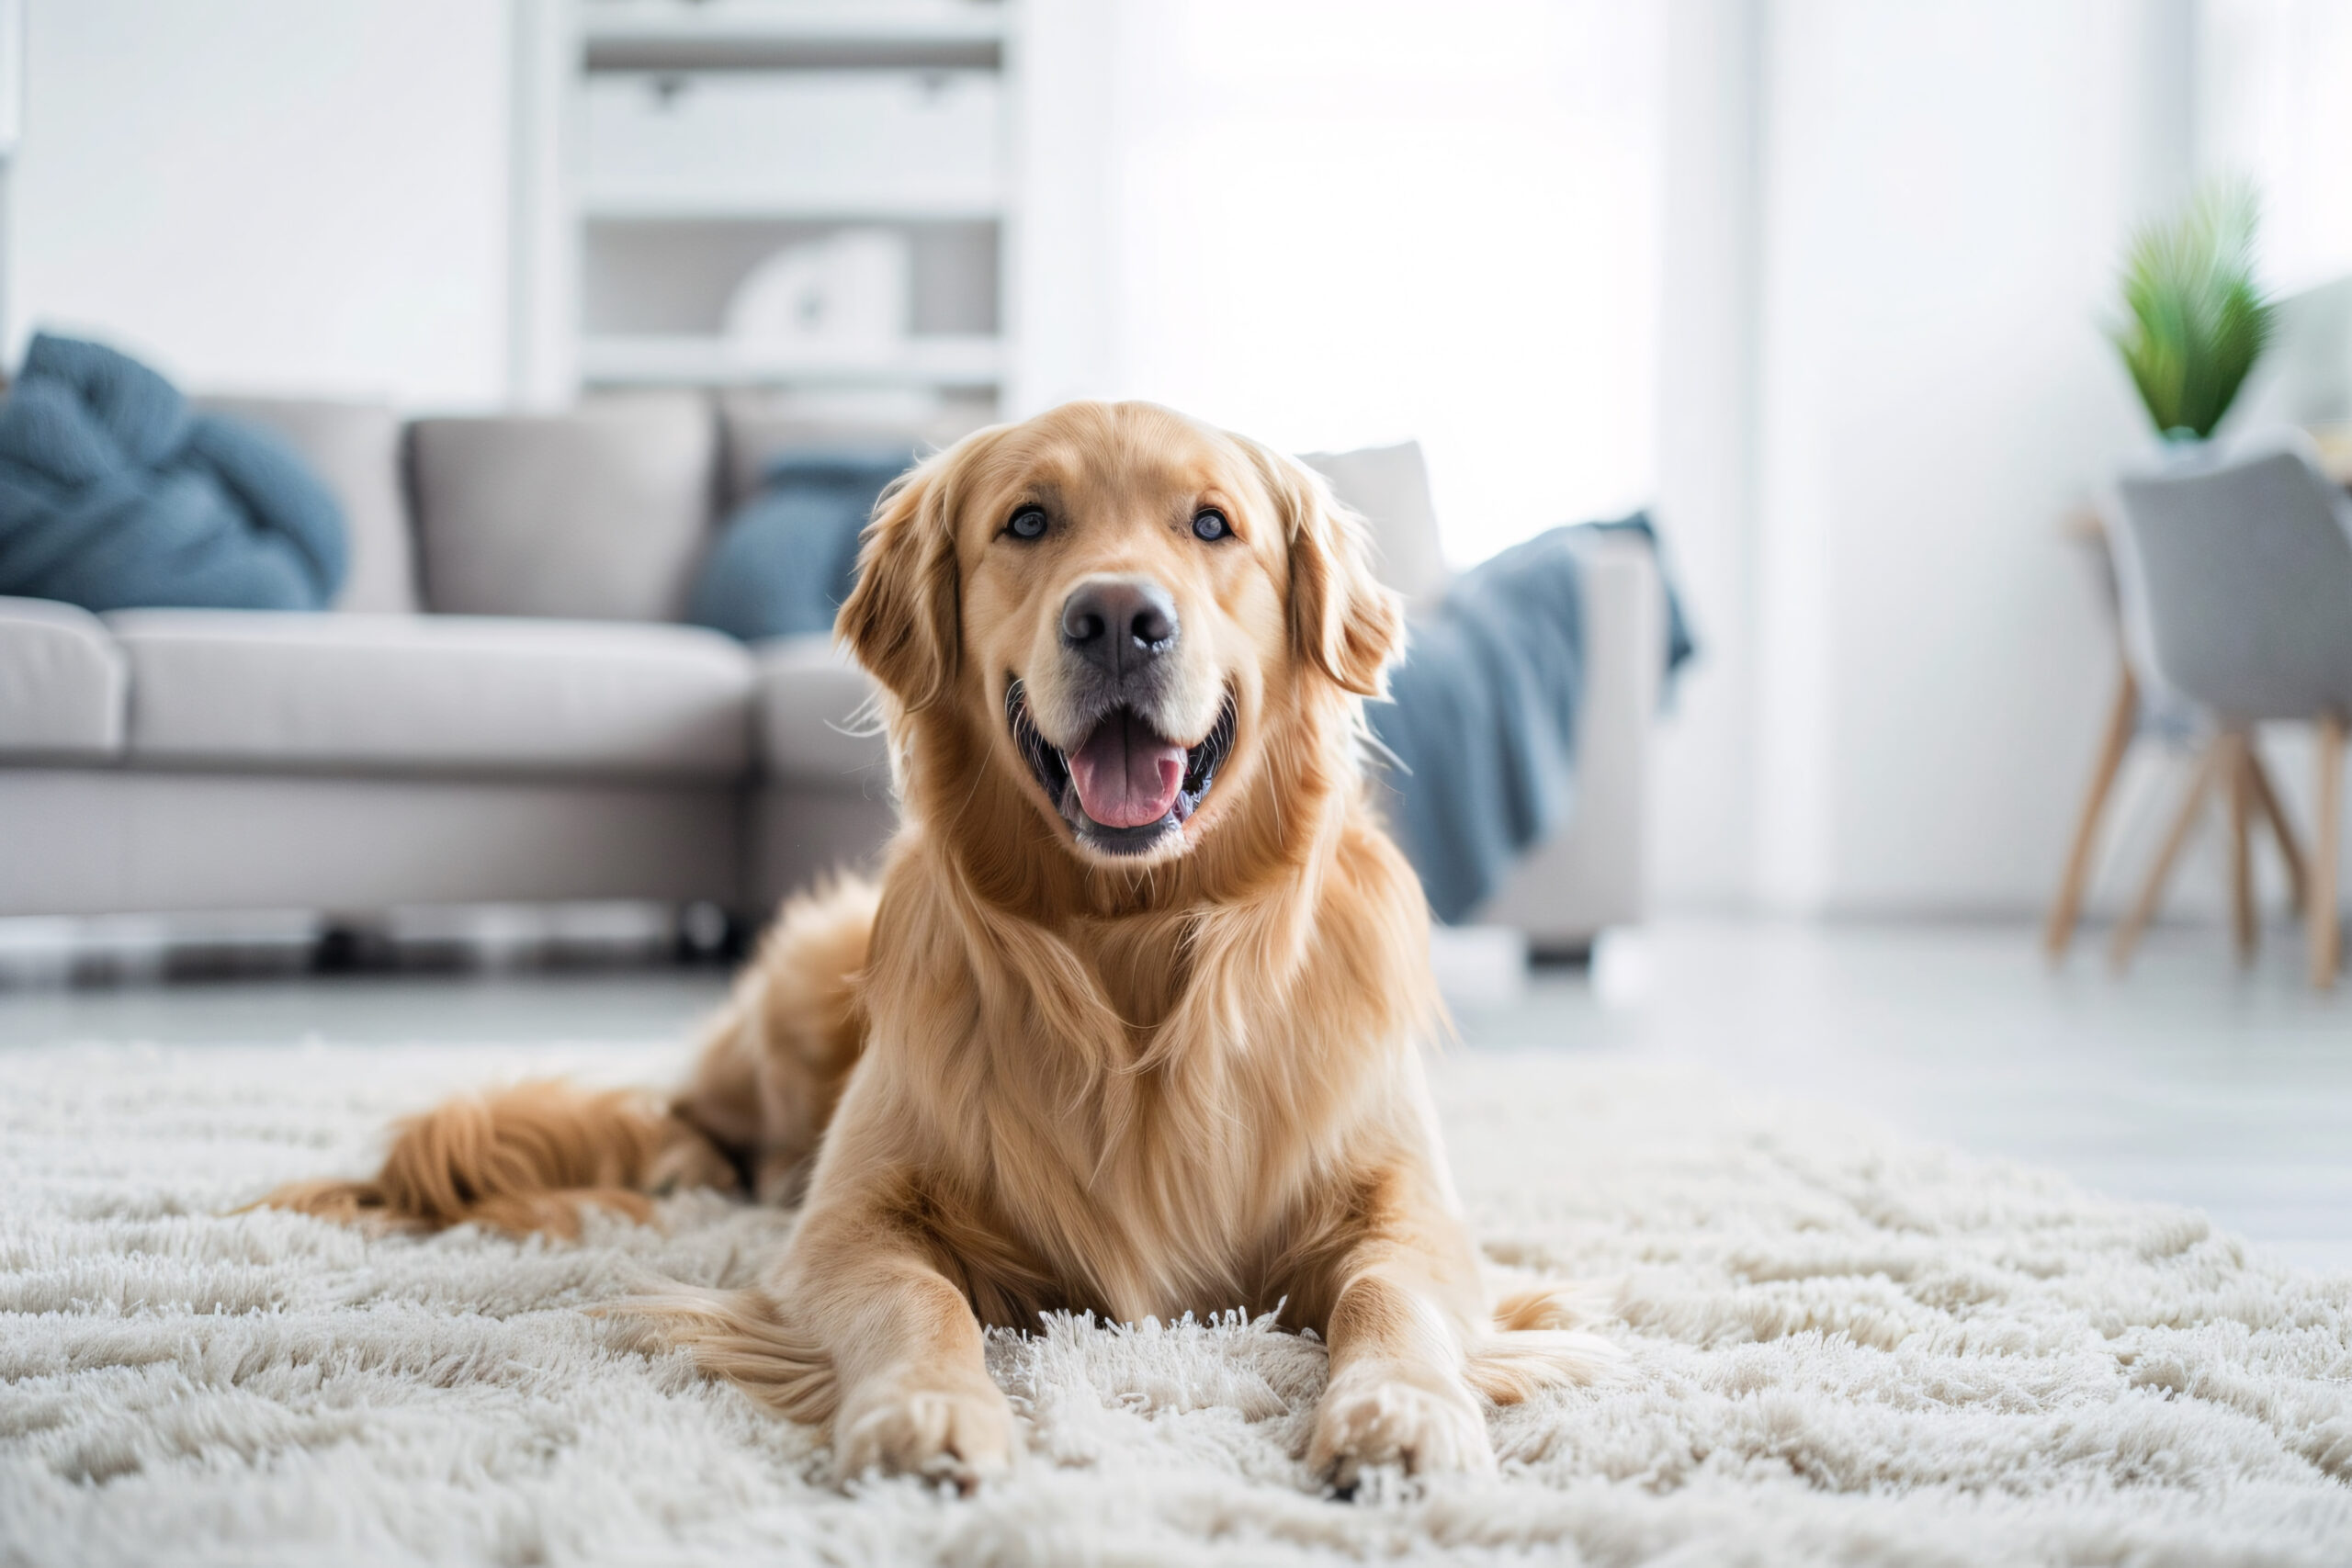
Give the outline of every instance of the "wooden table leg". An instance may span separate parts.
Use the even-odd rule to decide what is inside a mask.
[[[2191,781],[2166,837],[2133,905],[2114,933],[2109,954],[2111,966],[2120,973],[2127,967],[2145,926],[2154,912],[2173,865],[2188,838],[2207,793],[2217,778],[2217,765],[2229,754],[2222,737],[2211,743],[2194,763]]]
[[[2337,901],[2337,871],[2340,852],[2342,764],[2346,736],[2343,719],[2333,714],[2322,716],[2316,724],[2317,767],[2314,840],[2311,862],[2306,920],[2310,981],[2314,987],[2331,988],[2336,976],[2340,949]]]
[[[2289,823],[2257,748],[2250,735],[2247,754],[2248,770],[2256,805],[2267,822],[2285,863],[2293,908],[2299,915],[2308,908],[2308,877],[2306,863],[2294,831]]]
[[[2063,958],[2069,945],[2087,885],[2101,816],[2121,763],[2138,727],[2139,696],[2134,677],[2127,665],[2120,671],[2118,688],[2086,795],[2080,807],[2075,833],[2059,887],[2046,920],[2043,941],[2046,954],[2053,963]]]
[[[2234,949],[2241,967],[2250,965],[2256,953],[2258,930],[2253,888],[2250,836],[2252,807],[2252,789],[2249,761],[2249,738],[2243,732],[2230,732],[2221,740],[2227,750],[2222,765],[2226,771],[2229,830],[2228,849]]]

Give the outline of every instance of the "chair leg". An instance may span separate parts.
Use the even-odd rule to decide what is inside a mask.
[[[2063,958],[2069,947],[2089,877],[2098,826],[2116,777],[2137,728],[2139,699],[2135,679],[2127,666],[2121,671],[2118,689],[2088,786],[2080,807],[2075,832],[2058,891],[2047,918],[2043,938],[2044,952],[2053,964]]]
[[[2342,764],[2346,738],[2344,721],[2335,715],[2324,715],[2316,725],[2317,768],[2314,839],[2308,881],[2307,931],[2310,982],[2315,988],[2327,989],[2335,984],[2339,960],[2340,947],[2337,886],[2342,807]]]
[[[2222,766],[2226,771],[2229,836],[2228,843],[2233,944],[2240,966],[2250,966],[2256,953],[2258,930],[2253,887],[2250,836],[2252,807],[2249,738],[2241,731],[2223,738],[2228,750]]]
[[[2308,872],[2301,848],[2285,814],[2259,752],[2250,736],[2247,752],[2248,770],[2256,805],[2269,826],[2285,864],[2294,910],[2299,914],[2308,908]]]
[[[2156,908],[2171,870],[2195,822],[2200,806],[2216,774],[2216,764],[2226,753],[2225,736],[2212,743],[2195,761],[2189,786],[2155,860],[2134,903],[2114,934],[2109,953],[2110,964],[2119,974],[2127,968],[2143,932]]]

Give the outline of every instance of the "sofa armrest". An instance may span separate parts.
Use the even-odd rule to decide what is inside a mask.
[[[128,684],[127,661],[110,633],[97,617],[76,606],[48,600],[0,596],[0,757],[11,760],[107,758],[119,755],[124,749]]]
[[[1530,852],[1470,921],[1517,927],[1538,954],[1581,952],[1606,927],[1639,921],[1646,911],[1645,839],[1649,751],[1665,652],[1664,605],[1656,561],[1646,542],[1624,535],[1599,534],[1583,544],[1585,671],[1571,809],[1564,829]]]

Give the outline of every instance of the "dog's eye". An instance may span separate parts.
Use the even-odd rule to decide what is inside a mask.
[[[1193,520],[1193,530],[1196,536],[1204,541],[1216,541],[1230,536],[1232,532],[1228,520],[1221,512],[1212,508],[1201,510]]]
[[[1026,506],[1016,512],[1008,522],[1005,532],[1019,540],[1032,541],[1043,536],[1047,530],[1049,521],[1043,509],[1034,506]]]

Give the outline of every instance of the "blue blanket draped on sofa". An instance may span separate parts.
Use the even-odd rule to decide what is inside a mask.
[[[1656,533],[1645,513],[1621,520],[1555,529],[1501,553],[1458,577],[1434,609],[1409,623],[1407,657],[1390,676],[1391,702],[1370,705],[1367,715],[1376,736],[1399,765],[1385,775],[1391,828],[1421,878],[1434,914],[1450,923],[1473,910],[1497,889],[1518,856],[1560,829],[1572,806],[1577,716],[1584,666],[1582,584],[1577,554],[1577,534],[1596,530],[1636,532],[1656,547]],[[1668,644],[1659,653],[1669,674],[1695,651],[1680,604],[1668,586]]]
[[[148,606],[315,610],[330,604],[346,571],[346,544],[340,505],[293,451],[267,432],[228,419],[194,412],[169,381],[126,355],[95,344],[41,333],[31,344],[18,379],[0,407],[0,593],[60,600],[96,610]]]

